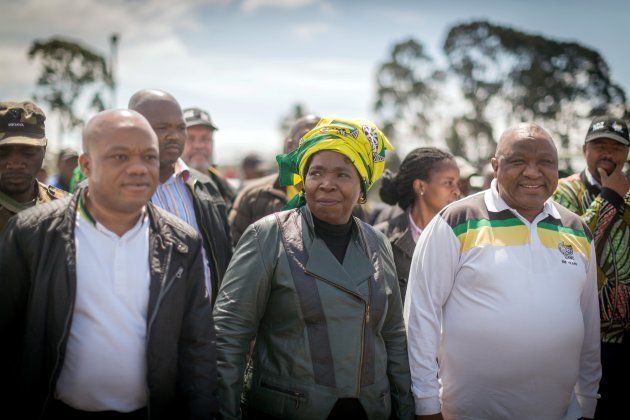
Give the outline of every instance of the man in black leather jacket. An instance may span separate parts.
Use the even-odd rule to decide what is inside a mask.
[[[81,418],[85,415],[105,415],[112,418],[210,418],[217,411],[215,338],[210,305],[204,288],[201,238],[190,226],[148,202],[158,182],[159,164],[157,139],[147,119],[128,109],[101,112],[88,123],[84,132],[84,153],[79,161],[89,184],[81,188],[72,196],[23,211],[10,220],[0,239],[0,331],[3,341],[0,352],[0,402],[5,412],[21,418]]]

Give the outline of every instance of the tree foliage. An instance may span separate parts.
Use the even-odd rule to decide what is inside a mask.
[[[408,39],[394,45],[387,60],[380,65],[376,76],[377,94],[374,108],[378,115],[384,132],[392,140],[397,138],[399,130],[425,140],[430,139],[429,127],[435,103],[439,96],[438,83],[443,80],[444,73],[437,70],[432,58],[426,53],[423,45],[414,39]]]
[[[559,136],[563,147],[567,148],[572,134],[576,136],[584,134],[574,132],[581,120],[589,120],[595,115],[609,113],[624,114],[626,99],[623,89],[612,81],[607,63],[597,51],[573,42],[563,42],[482,21],[454,26],[450,29],[443,47],[450,65],[449,70],[459,81],[463,95],[471,108],[468,118],[483,125],[493,121],[487,110],[493,103],[501,105],[505,124],[523,121],[540,121]]]
[[[34,99],[48,104],[52,111],[59,115],[61,136],[64,131],[69,131],[83,124],[82,112],[76,111],[80,101],[82,110],[93,110],[100,111],[106,108],[103,98],[104,89],[111,87],[113,82],[105,58],[87,47],[72,41],[59,38],[52,38],[48,40],[33,42],[28,52],[29,59],[39,61],[41,65],[41,72],[37,81],[37,88]]]

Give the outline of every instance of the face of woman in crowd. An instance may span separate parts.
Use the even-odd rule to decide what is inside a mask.
[[[330,224],[344,224],[348,222],[352,213],[353,207],[358,201],[361,193],[361,181],[355,168],[349,160],[342,154],[331,151],[322,151],[313,155],[305,177],[304,188],[307,205],[315,217]]]
[[[419,200],[432,212],[436,214],[444,207],[458,199],[460,192],[458,185],[459,179],[459,170],[455,162],[451,160],[444,160],[436,165],[430,173],[428,181],[420,180],[414,180],[414,189]]]

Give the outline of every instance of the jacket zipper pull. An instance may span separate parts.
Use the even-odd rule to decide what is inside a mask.
[[[366,308],[365,320],[366,324],[368,324],[370,319],[370,305],[368,304]]]

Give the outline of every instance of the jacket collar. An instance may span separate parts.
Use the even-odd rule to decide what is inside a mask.
[[[391,244],[401,250],[406,255],[411,258],[415,249],[416,244],[413,237],[409,223],[409,213],[405,211],[389,221],[389,239]]]
[[[305,247],[308,251],[308,260],[306,266],[307,272],[324,279],[342,289],[346,289],[367,299],[367,295],[360,293],[358,286],[370,278],[376,272],[369,257],[364,239],[360,233],[357,219],[353,217],[354,223],[352,237],[350,241],[342,264],[334,257],[323,240],[315,235],[313,217],[307,205],[299,209],[302,216],[302,235]]]

